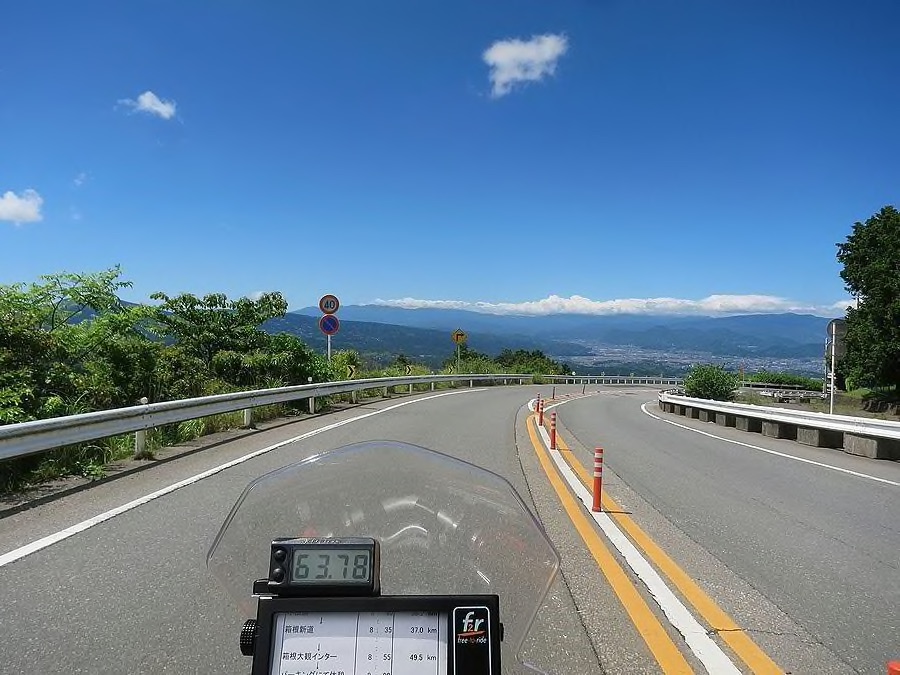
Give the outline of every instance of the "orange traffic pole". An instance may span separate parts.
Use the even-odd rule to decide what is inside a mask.
[[[597,512],[601,511],[602,478],[603,468],[603,448],[598,446],[595,450],[593,480],[593,500],[592,511]]]
[[[900,661],[892,661],[887,664],[887,675],[900,675]]]
[[[555,411],[551,413],[550,422],[550,448],[553,450],[557,449],[556,436],[557,417],[557,413]]]
[[[544,400],[540,400],[539,403],[538,411],[539,417],[539,425],[543,427],[544,413]]]

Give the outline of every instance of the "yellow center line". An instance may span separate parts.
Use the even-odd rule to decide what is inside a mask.
[[[529,416],[526,422],[533,447],[543,469],[570,519],[602,572],[664,673],[669,674],[692,674],[693,670],[635,587],[623,569],[604,544],[593,525],[584,514],[583,510],[564,483],[550,460],[538,435],[536,417]]]
[[[674,585],[710,626],[718,630],[718,634],[749,668],[756,674],[779,674],[784,672],[746,633],[742,628],[703,591],[689,575],[685,572],[628,516],[613,498],[604,492],[602,496],[602,506],[632,540]],[[557,429],[557,449],[587,488],[592,490],[593,476],[573,454]]]

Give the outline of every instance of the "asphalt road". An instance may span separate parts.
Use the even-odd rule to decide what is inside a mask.
[[[213,537],[245,485],[258,476],[312,454],[362,440],[387,439],[411,442],[470,461],[507,477],[534,508],[516,452],[516,422],[522,406],[529,398],[528,388],[512,388],[463,392],[437,398],[421,396],[412,405],[396,406],[413,398],[372,403],[333,415],[303,420],[255,434],[241,434],[231,442],[0,520],[0,555],[188,477],[266,446],[375,410],[385,412],[291,443],[165,495],[0,568],[0,673],[247,673],[250,663],[237,650],[237,635],[243,618],[206,572],[205,556]],[[555,584],[535,624],[549,648],[531,649],[531,658],[551,672],[598,672],[597,660],[564,582]]]
[[[620,390],[574,401],[559,408],[560,418],[571,434],[585,446],[604,445],[606,464],[620,481],[682,533],[783,612],[836,660],[822,661],[819,672],[836,672],[842,662],[854,673],[884,673],[886,662],[900,658],[900,487],[796,461],[707,436],[649,417],[640,405],[655,398],[651,393]],[[900,463],[871,460],[738,431],[662,413],[654,402],[646,408],[656,416],[707,433],[900,483]],[[790,647],[774,655],[782,666],[792,659]],[[695,577],[703,577],[703,568],[693,570]],[[691,556],[685,558],[691,572]]]
[[[0,568],[0,673],[246,673],[250,662],[237,651],[236,635],[243,618],[206,572],[205,557],[211,541],[244,486],[258,476],[315,453],[362,440],[389,439],[415,443],[474,463],[506,477],[540,518],[563,559],[562,573],[538,614],[524,656],[542,671],[553,673],[655,673],[660,668],[567,517],[540,466],[526,429],[524,404],[540,390],[547,397],[550,387],[511,387],[372,402],[341,412],[279,424],[255,433],[240,432],[211,448],[0,519],[0,561],[5,553],[206,470],[280,442],[296,440],[127,511]],[[607,453],[606,490],[785,671],[796,673],[883,673],[886,660],[900,657],[900,488],[786,459],[675,427],[645,414],[640,405],[655,398],[652,390],[603,388],[594,395],[559,405],[560,433],[585,465],[595,444],[603,444]],[[900,482],[900,464],[867,460],[662,415],[654,405],[649,411],[682,425]],[[696,659],[684,649],[690,668],[703,672]],[[581,392],[581,387],[558,387],[559,394]],[[650,605],[649,593],[629,575]],[[338,427],[334,423],[378,413]],[[669,625],[664,627],[674,641],[681,639]]]

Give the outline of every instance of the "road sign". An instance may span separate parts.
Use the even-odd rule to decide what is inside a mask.
[[[846,342],[839,338],[835,342],[832,349],[832,340],[829,338],[827,345],[826,354],[829,358],[832,352],[837,360],[843,359],[846,355],[847,348],[846,346]]]
[[[458,345],[465,343],[467,340],[467,334],[460,329],[458,329],[452,333],[451,337],[454,342]]]
[[[319,300],[319,307],[323,314],[329,315],[337,312],[340,306],[339,299],[334,295],[330,294],[326,294]]]
[[[347,379],[352,379],[355,377],[356,371],[356,366],[352,365],[353,364],[348,364],[346,368],[347,372]]]
[[[847,329],[846,320],[842,319],[834,319],[829,322],[827,330],[829,336],[836,337],[839,339],[845,337],[847,333]]]
[[[829,352],[829,359],[830,372],[827,379],[832,383],[829,387],[830,395],[829,413],[834,414],[834,400],[836,387],[832,385],[835,381],[835,373],[837,362],[845,355],[846,349],[844,339],[847,333],[847,327],[845,319],[834,319],[829,322],[827,329],[829,337],[827,344]]]
[[[411,375],[412,371],[412,366],[410,365],[406,365],[405,369],[405,373],[407,376]]]
[[[326,314],[319,319],[319,329],[327,336],[331,336],[337,333],[340,327],[340,321],[334,314]]]

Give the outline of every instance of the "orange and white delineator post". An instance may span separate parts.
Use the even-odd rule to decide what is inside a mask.
[[[887,664],[887,675],[900,675],[900,661],[892,661]]]
[[[603,468],[603,447],[595,447],[594,461],[593,484],[593,500],[592,511],[597,512],[601,511],[602,478]]]
[[[550,447],[553,451],[557,449],[556,437],[557,429],[557,413],[555,412],[551,412],[550,421],[550,429],[549,433],[550,441]]]
[[[539,426],[543,426],[544,420],[544,405],[545,401],[542,399],[538,403],[538,422]]]

